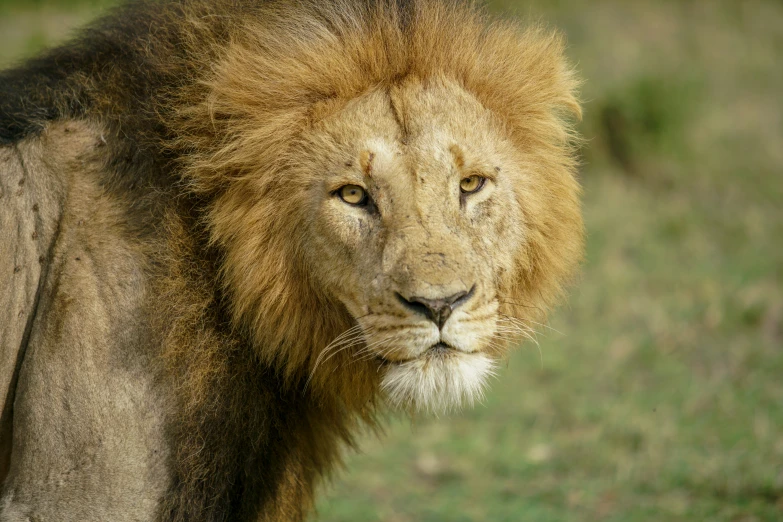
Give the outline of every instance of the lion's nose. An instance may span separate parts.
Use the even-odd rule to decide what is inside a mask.
[[[456,308],[471,298],[474,292],[475,286],[468,291],[463,291],[447,297],[433,299],[416,296],[405,297],[398,293],[396,294],[400,302],[407,308],[415,312],[425,315],[441,329],[455,308]]]

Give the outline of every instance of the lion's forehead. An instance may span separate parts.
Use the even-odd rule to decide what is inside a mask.
[[[357,159],[364,151],[370,151],[375,157],[375,162],[399,162],[401,155],[411,166],[446,165],[453,161],[452,147],[456,144],[468,154],[476,157],[497,156],[504,138],[494,116],[471,94],[454,82],[443,80],[425,85],[415,82],[392,88],[368,92],[348,102],[337,112],[324,120],[324,126],[339,146],[335,148],[356,158],[333,158],[340,161]]]

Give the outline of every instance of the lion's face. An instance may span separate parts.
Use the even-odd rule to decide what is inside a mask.
[[[390,400],[399,406],[440,410],[471,402],[480,395],[502,345],[500,305],[505,299],[526,234],[521,187],[526,176],[517,153],[505,137],[500,123],[476,99],[452,82],[442,81],[429,83],[409,82],[395,89],[371,92],[349,102],[315,124],[304,145],[314,158],[311,179],[305,256],[319,283],[345,306],[358,325],[329,348],[353,350],[356,357],[375,360],[382,375],[381,386]]]

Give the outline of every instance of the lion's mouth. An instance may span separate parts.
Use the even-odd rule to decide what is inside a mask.
[[[381,355],[377,355],[376,358],[382,365],[399,365],[423,359],[441,359],[449,357],[457,351],[453,347],[443,342],[438,342],[430,347],[417,357],[396,359],[387,357]]]

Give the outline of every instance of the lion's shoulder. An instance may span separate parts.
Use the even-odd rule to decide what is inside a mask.
[[[0,403],[3,407],[0,429],[0,478],[7,473],[4,490],[15,495],[3,515],[59,518],[56,501],[79,503],[84,492],[104,491],[95,498],[114,499],[111,504],[93,506],[100,519],[109,520],[134,512],[140,520],[152,518],[154,506],[123,501],[119,491],[131,489],[161,494],[167,483],[163,430],[165,398],[153,383],[154,371],[143,305],[148,290],[144,249],[125,224],[124,202],[106,191],[99,182],[104,146],[99,129],[85,122],[65,121],[48,125],[41,134],[0,149],[0,225],[4,235],[0,248]],[[122,462],[121,467],[137,471],[120,476],[99,471]],[[23,436],[24,444],[15,445],[9,468],[10,436]],[[24,506],[35,506],[35,513],[27,513]]]

